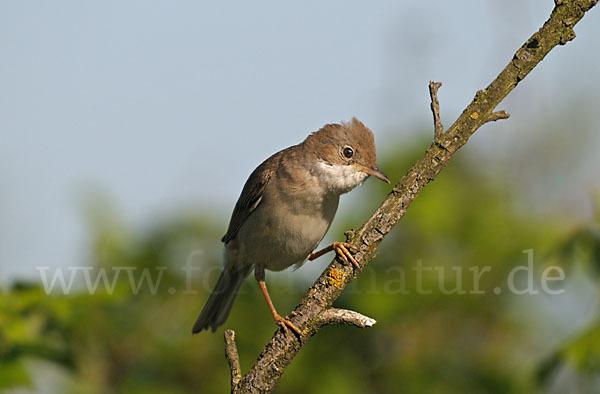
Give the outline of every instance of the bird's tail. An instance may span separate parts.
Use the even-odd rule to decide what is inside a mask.
[[[210,327],[213,332],[226,321],[235,300],[237,294],[244,280],[248,275],[252,269],[252,265],[237,271],[229,272],[226,268],[221,274],[214,288],[193,327],[192,333],[196,334]]]

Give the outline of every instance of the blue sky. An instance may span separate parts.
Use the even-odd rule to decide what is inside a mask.
[[[379,147],[399,137],[410,140],[431,123],[427,87],[429,79],[444,81],[440,96],[444,123],[449,126],[477,90],[487,85],[505,65],[515,50],[546,20],[554,3],[550,0],[424,1],[360,1],[298,2],[101,1],[5,2],[0,3],[0,170],[0,283],[16,277],[34,277],[36,265],[64,266],[78,264],[85,260],[89,230],[82,211],[90,195],[106,195],[118,208],[127,224],[142,226],[155,218],[190,209],[215,209],[228,215],[249,172],[273,152],[300,141],[323,124],[358,117],[374,130]],[[598,103],[598,84],[600,17],[596,8],[576,28],[578,39],[554,51],[517,89],[503,105],[513,116],[507,124],[486,126],[485,139],[475,136],[470,152],[484,152],[496,143],[509,148],[530,126],[576,98],[592,103]],[[576,169],[581,180],[596,174],[597,161],[587,161]],[[600,115],[586,113],[588,128],[599,129]]]

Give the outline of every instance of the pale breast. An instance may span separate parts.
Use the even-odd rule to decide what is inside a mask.
[[[338,195],[315,195],[304,189],[291,190],[278,187],[282,185],[273,184],[268,187],[263,196],[261,203],[241,227],[235,241],[226,246],[231,249],[228,254],[237,261],[237,265],[257,264],[269,270],[278,271],[285,269],[295,264],[301,264],[319,244],[328,230],[337,210],[339,199]]]

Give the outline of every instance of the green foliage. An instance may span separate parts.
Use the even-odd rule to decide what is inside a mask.
[[[72,305],[76,303],[76,299],[71,300],[66,298],[55,300],[50,298],[37,286],[22,284],[16,284],[10,292],[0,292],[0,388],[23,384],[29,384],[30,380],[21,361],[24,356],[33,356],[48,359],[67,367],[73,367],[72,343],[68,340],[72,327],[70,323],[72,312]]]

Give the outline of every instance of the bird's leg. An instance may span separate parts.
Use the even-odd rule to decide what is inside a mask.
[[[348,264],[351,263],[354,267],[360,271],[362,271],[361,266],[356,261],[348,249],[349,249],[355,252],[359,249],[354,246],[345,242],[333,242],[332,244],[321,250],[317,252],[313,252],[308,258],[308,260],[313,260],[333,250]]]
[[[301,336],[302,334],[300,330],[288,319],[279,315],[274,306],[268,293],[266,285],[265,280],[264,268],[255,266],[255,278],[258,282],[270,310],[276,323],[280,326],[287,332],[288,327],[292,329],[297,335]]]

